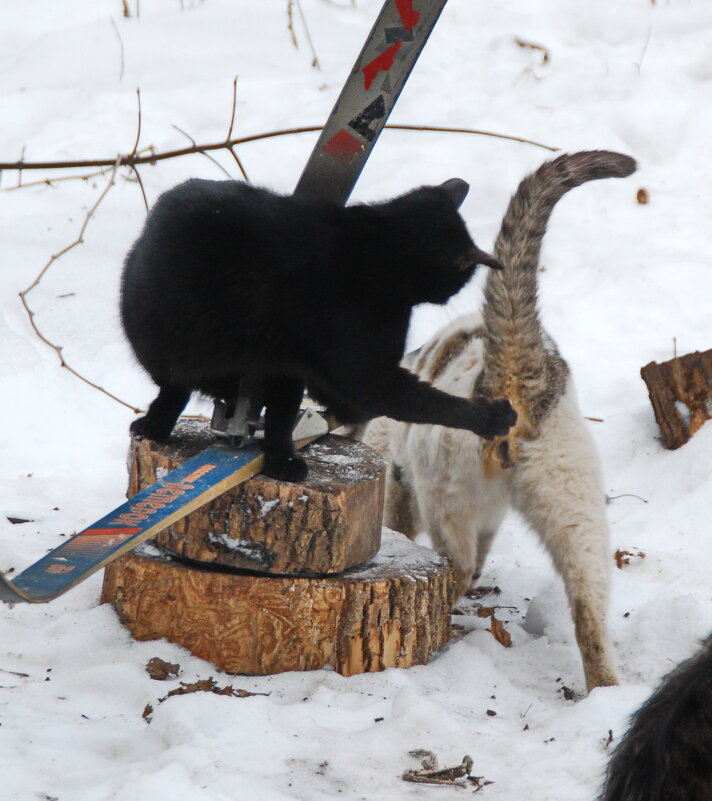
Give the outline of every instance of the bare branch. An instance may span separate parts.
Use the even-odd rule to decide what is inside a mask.
[[[131,169],[137,180],[142,196],[145,208],[148,214],[149,209],[149,205],[143,182],[137,167],[133,164],[130,169]]]
[[[225,174],[228,179],[232,179],[232,177],[228,171],[221,165],[219,161],[204,151],[198,150],[198,152],[204,156],[212,162]],[[191,141],[193,145],[197,145],[193,137],[191,136],[177,125],[173,124],[172,127]]]
[[[99,206],[115,183],[115,179],[119,164],[119,158],[117,158],[106,186],[86,215],[75,240],[51,256],[48,261],[29,286],[19,293],[20,300],[28,316],[31,326],[38,338],[56,353],[61,366],[83,382],[106,395],[115,401],[137,412],[140,411],[133,406],[104,389],[81,374],[66,362],[62,353],[63,348],[50,340],[40,329],[35,320],[35,313],[31,308],[28,301],[28,296],[40,283],[45,275],[55,262],[69,251],[83,243],[86,229],[89,223]]]
[[[233,84],[232,107],[229,129],[226,138],[226,143],[229,143],[231,140],[236,114],[237,100],[237,76],[234,77]]]
[[[301,0],[296,0],[296,4],[303,24],[308,43],[312,53],[312,67],[321,70],[321,68],[317,54],[314,45],[303,9],[301,4]]]
[[[231,154],[235,160],[244,178],[247,183],[251,183],[251,182],[242,163],[233,146],[230,146],[228,149]]]
[[[122,81],[124,76],[125,63],[124,60],[124,47],[122,39],[120,33],[116,24],[112,16],[110,20],[115,32],[119,42],[120,48],[121,65],[120,72],[120,81]],[[124,6],[124,11],[126,12],[128,10],[126,6]],[[128,15],[124,12],[124,16]]]
[[[137,88],[136,92],[137,96],[138,108],[138,112],[137,131],[135,143],[129,158],[135,158],[137,153],[141,132],[142,117],[141,102],[140,88]]]
[[[168,151],[162,153],[152,152],[148,155],[122,156],[118,166],[131,166],[145,164],[153,164],[159,161],[195,154],[199,152],[233,148],[235,146],[272,138],[307,133],[320,132],[323,126],[305,126],[278,130],[236,138],[226,142],[204,144]],[[540,143],[526,138],[474,129],[422,125],[389,124],[384,127],[391,130],[465,134],[492,137],[526,144],[556,153],[561,148]],[[0,170],[15,170],[64,169],[98,167],[112,167],[116,160],[103,158],[78,160],[35,162],[16,161],[12,162],[0,162]]]
[[[294,27],[294,0],[288,0],[287,5],[287,27],[294,47],[298,50],[299,47]]]

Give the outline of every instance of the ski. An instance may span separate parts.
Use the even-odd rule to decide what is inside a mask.
[[[0,575],[0,601],[45,603],[53,600],[112,561],[210,501],[260,472],[264,461],[263,449],[258,442],[236,449],[220,441],[202,451],[44,556],[11,581]],[[312,409],[305,409],[295,429],[295,449],[300,449],[326,434],[338,424],[329,425],[324,417]]]
[[[445,5],[448,0],[386,0],[340,94],[298,182],[294,194],[318,197],[345,204],[407,80]]]
[[[167,475],[38,560],[12,580],[0,575],[0,600],[11,603],[21,602],[42,603],[53,600],[114,560],[187,515],[260,471],[264,460],[261,446],[254,442],[239,448],[231,447],[233,431],[246,431],[246,420],[235,421],[214,418],[213,430],[228,438],[204,450]],[[318,197],[345,204],[395,103],[447,0],[386,0],[298,181],[293,194]],[[335,427],[311,409],[305,409],[295,431],[295,448],[302,448]]]

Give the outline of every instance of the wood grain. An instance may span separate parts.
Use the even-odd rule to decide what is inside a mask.
[[[366,562],[378,552],[382,523],[385,474],[385,462],[376,452],[359,442],[330,434],[302,450],[309,467],[308,480],[299,484],[278,481],[260,474],[230,490],[157,535],[154,541],[172,553],[202,562],[279,574],[331,574]],[[212,441],[207,422],[187,421],[179,424],[169,443],[155,443],[149,440],[133,441],[130,454],[129,496],[145,488],[168,471],[173,470]]]
[[[385,530],[381,550],[370,564],[335,576],[316,578],[257,576],[225,568],[218,570],[185,565],[150,544],[106,567],[102,601],[112,603],[121,620],[138,640],[168,639],[229,673],[266,674],[292,670],[311,670],[330,666],[343,676],[426,663],[433,652],[449,641],[452,598],[451,570],[447,561],[428,549],[414,544],[403,535]]]

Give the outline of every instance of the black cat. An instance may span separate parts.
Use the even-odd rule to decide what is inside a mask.
[[[598,801],[710,801],[712,797],[712,634],[697,654],[680,665],[664,679],[661,685],[632,718],[630,729],[616,749],[608,767],[604,791]]]
[[[124,329],[137,358],[161,390],[145,415],[130,426],[136,436],[165,441],[194,390],[233,405],[242,380],[258,406],[265,406],[265,472],[273,477],[296,481],[306,477],[305,461],[293,453],[291,434],[305,386],[344,423],[357,423],[383,414],[406,422],[439,424],[469,430],[485,438],[505,434],[517,418],[508,401],[452,397],[422,382],[400,366],[412,307],[423,302],[444,303],[469,280],[478,264],[500,267],[494,258],[475,246],[457,210],[469,190],[466,182],[454,178],[437,187],[422,187],[386,203],[344,207],[322,200],[283,196],[239,182],[193,179],[160,196],[125,263],[121,294],[121,312]]]

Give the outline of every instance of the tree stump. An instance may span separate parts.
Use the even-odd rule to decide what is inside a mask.
[[[366,562],[378,552],[382,525],[385,470],[385,461],[367,446],[346,438],[329,435],[302,450],[309,467],[308,480],[299,484],[281,482],[263,475],[257,475],[195,511],[157,535],[154,542],[173,554],[201,562],[268,573],[291,574],[331,574]],[[214,441],[204,421],[181,421],[169,443],[132,440],[130,454],[129,497],[143,489]]]
[[[250,574],[230,569],[187,566],[150,543],[106,566],[102,602],[112,602],[121,620],[138,640],[165,638],[190,650],[195,655],[214,663],[219,669],[233,673],[266,674],[292,670],[311,670],[329,666],[344,675],[426,663],[433,652],[449,640],[453,594],[450,568],[446,560],[402,535],[384,530],[381,550],[370,563],[335,576],[309,578]]]
[[[676,449],[686,443],[690,438],[712,415],[712,349],[704,352],[695,352],[661,363],[651,362],[641,369],[641,376],[647,385],[656,420],[660,428],[662,443],[667,449]]]

